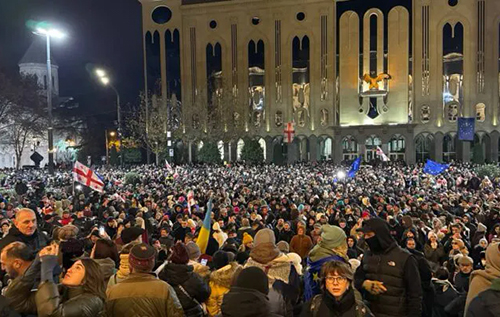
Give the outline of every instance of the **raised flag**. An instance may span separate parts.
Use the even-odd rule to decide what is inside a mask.
[[[203,223],[203,225],[200,230],[196,243],[198,246],[202,255],[205,253],[207,248],[210,235],[211,220],[212,206],[212,199],[210,199],[207,205],[207,209]]]
[[[99,192],[102,192],[104,188],[104,183],[100,177],[91,169],[76,160],[73,170],[73,175],[74,181],[78,182]]]
[[[382,158],[380,159],[385,162],[390,161],[389,157],[387,157],[387,156],[379,146],[377,146],[376,153],[378,155]]]
[[[348,173],[348,177],[350,178],[354,178],[355,176],[357,171],[359,170],[361,162],[361,156],[358,156],[358,157],[351,165],[350,169]]]
[[[173,172],[173,168],[171,166],[168,162],[166,158],[165,161],[165,165],[167,169],[169,172]]]
[[[458,138],[459,140],[468,141],[474,141],[475,127],[475,118],[473,117],[471,118],[459,117],[457,123]]]
[[[441,173],[446,170],[449,166],[449,164],[441,164],[436,162],[429,159],[428,159],[424,167],[424,173],[430,174],[435,176]]]
[[[284,139],[286,143],[292,143],[294,138],[295,131],[294,129],[293,122],[288,122],[284,131]]]

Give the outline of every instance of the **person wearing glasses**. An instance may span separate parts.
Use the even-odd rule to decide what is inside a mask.
[[[309,301],[304,304],[300,317],[327,317],[331,316],[340,317],[369,317],[374,316],[368,308],[363,302],[361,296],[354,289],[352,285],[354,274],[352,269],[348,263],[337,261],[331,261],[325,263],[322,267],[320,275],[320,282],[322,293],[314,297]]]

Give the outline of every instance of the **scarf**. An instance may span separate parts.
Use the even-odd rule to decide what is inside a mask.
[[[116,274],[119,279],[124,279],[128,277],[130,273],[129,262],[129,254],[121,254],[120,257],[120,265],[118,270]]]

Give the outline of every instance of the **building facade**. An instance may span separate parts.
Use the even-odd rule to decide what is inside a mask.
[[[367,161],[375,158],[378,145],[391,159],[403,159],[411,164],[429,158],[439,161],[498,161],[500,136],[497,128],[498,124],[500,93],[499,51],[500,25],[500,0],[393,0],[389,1],[341,0],[225,0],[139,0],[142,4],[145,89],[181,101],[183,125],[196,128],[199,118],[187,110],[201,99],[210,107],[223,93],[230,93],[235,106],[235,117],[242,118],[247,129],[262,144],[267,162],[315,161],[329,159],[339,162],[362,154]],[[456,135],[458,117],[476,117],[475,142],[459,141]],[[219,141],[222,156],[227,160],[238,160],[243,140]],[[294,122],[294,141],[289,144],[284,143],[284,130],[288,122]],[[196,147],[200,139],[183,146]]]

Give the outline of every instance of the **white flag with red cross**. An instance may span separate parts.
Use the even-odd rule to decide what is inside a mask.
[[[385,162],[390,161],[389,157],[387,157],[387,156],[379,146],[377,146],[376,153],[377,155],[381,156],[382,161],[384,161]]]
[[[284,141],[287,143],[292,143],[294,138],[295,131],[293,122],[288,122],[284,131]]]
[[[92,170],[86,166],[81,163],[77,161],[74,165],[73,172],[73,176],[74,180],[101,193],[104,188],[104,183],[100,177]]]

